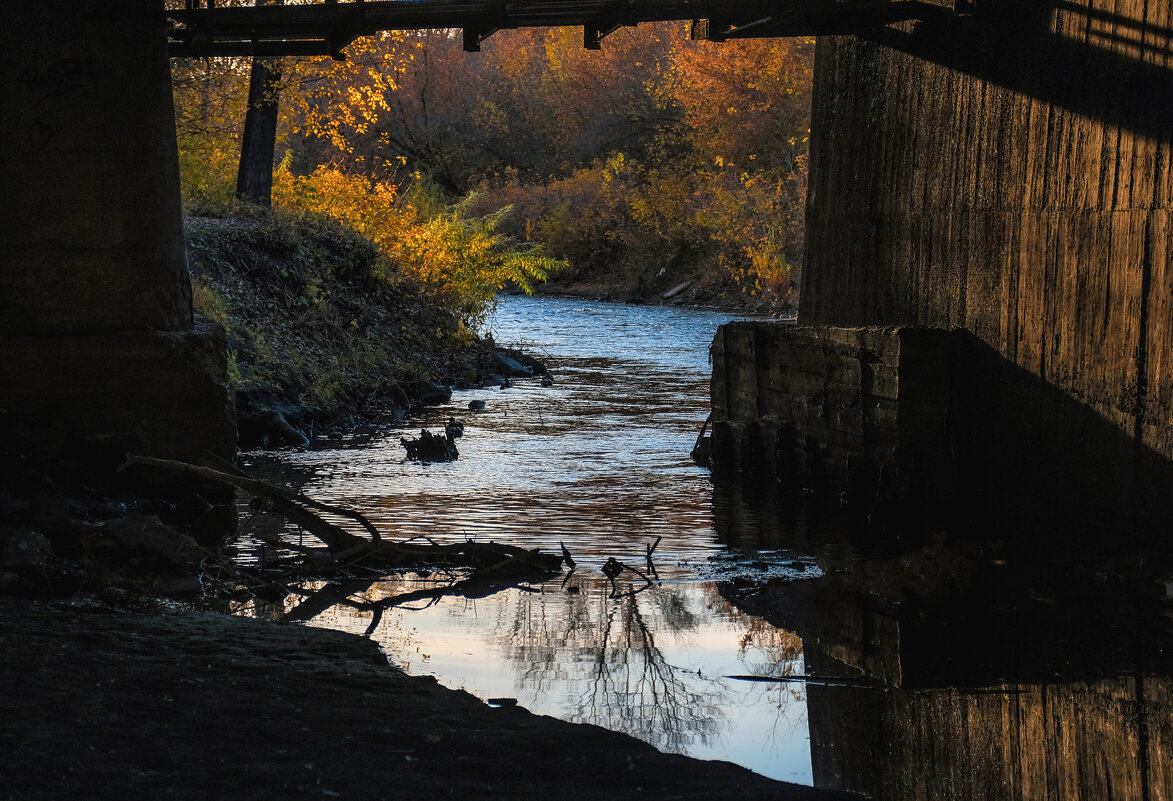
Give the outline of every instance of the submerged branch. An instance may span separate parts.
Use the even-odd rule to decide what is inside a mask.
[[[362,515],[355,511],[314,500],[298,492],[250,477],[234,469],[230,472],[179,461],[138,455],[129,455],[123,468],[137,464],[176,470],[242,489],[272,504],[274,508],[321,539],[331,551],[355,546],[365,541],[313,513],[296,505],[301,504],[310,508],[347,517],[356,521],[379,542],[382,538],[376,527]]]

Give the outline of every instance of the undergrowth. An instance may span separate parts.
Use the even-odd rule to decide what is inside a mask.
[[[224,325],[228,333],[229,375],[236,389],[265,388],[294,403],[328,412],[359,409],[403,401],[402,384],[414,378],[468,380],[475,379],[477,354],[468,350],[475,342],[460,319],[431,301],[415,281],[405,276],[374,243],[324,214],[249,211],[231,216],[187,218],[186,229],[192,267],[194,304],[201,314]]]

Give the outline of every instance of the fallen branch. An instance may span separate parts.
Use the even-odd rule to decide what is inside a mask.
[[[662,539],[662,536],[657,536],[655,542],[647,545],[646,558],[647,571],[658,580],[659,577],[653,562],[653,553],[660,543]]]
[[[416,536],[399,543],[384,540],[372,524],[358,512],[313,500],[297,492],[249,477],[230,465],[216,468],[145,456],[130,456],[124,466],[139,465],[176,470],[239,488],[256,496],[267,509],[282,515],[323,542],[326,549],[301,549],[301,556],[280,562],[284,569],[279,576],[267,576],[268,583],[279,585],[315,577],[339,578],[352,568],[361,568],[374,574],[414,567],[433,567],[472,568],[474,572],[468,580],[481,582],[481,586],[515,586],[521,581],[544,580],[561,569],[564,557],[508,545],[467,541],[448,545],[437,544],[427,537]],[[314,509],[354,519],[372,534],[373,540],[357,536],[319,516]],[[470,598],[476,584],[461,586],[460,592]]]
[[[610,580],[611,588],[610,598],[617,598],[635,595],[648,589],[654,585],[653,580],[640,570],[625,564],[611,557],[603,566],[602,571]],[[646,582],[643,586],[620,592],[616,583],[616,579],[624,570],[634,573]]]
[[[173,460],[130,454],[121,469],[137,464],[176,470],[243,489],[271,503],[275,509],[323,540],[330,550],[351,547],[364,540],[296,505],[300,504],[329,513],[336,514],[353,519],[372,535],[374,541],[380,541],[382,537],[375,526],[361,514],[352,510],[316,501],[298,492],[249,477],[235,470],[231,472]]]

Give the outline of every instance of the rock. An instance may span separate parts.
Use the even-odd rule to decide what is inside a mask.
[[[449,387],[426,380],[417,379],[403,383],[403,388],[409,399],[417,405],[424,406],[434,406],[446,403],[451,399],[452,391]]]
[[[468,404],[468,409],[472,411],[483,411],[486,407],[486,401],[478,399],[474,399],[476,400],[471,400]]]
[[[516,359],[502,351],[496,352],[496,365],[503,375],[507,377],[531,377],[535,374],[533,367],[526,366]]]
[[[180,533],[162,523],[160,519],[153,515],[132,514],[125,517],[107,521],[102,527],[102,532],[124,549],[147,554],[167,565],[185,571],[197,569],[208,554],[190,537]]]
[[[502,349],[497,352],[507,356],[521,365],[531,370],[530,374],[535,376],[546,375],[548,371],[546,365],[537,359],[519,350],[513,349]]]
[[[48,490],[39,493],[33,501],[33,514],[32,518],[36,525],[47,527],[58,527],[67,524],[76,519],[82,512],[82,505],[77,501],[55,492]]]
[[[272,448],[286,446],[300,446],[308,444],[308,438],[289,423],[283,412],[271,409],[263,412],[239,414],[237,422],[240,448],[246,450],[253,448]]]
[[[710,436],[701,436],[696,442],[690,454],[691,457],[695,464],[702,467],[712,467],[712,441]]]
[[[10,535],[4,545],[0,561],[6,568],[21,565],[41,566],[54,555],[50,541],[41,533],[30,530],[17,530]]]
[[[542,379],[540,384],[544,387],[551,387],[554,385],[554,381],[553,377],[547,374]]]
[[[173,598],[185,596],[199,595],[203,592],[204,586],[199,576],[184,576],[179,578],[161,580],[156,586],[158,592],[165,596]]]

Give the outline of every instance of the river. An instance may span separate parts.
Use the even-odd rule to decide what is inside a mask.
[[[386,611],[371,630],[371,614],[336,606],[314,617],[309,623],[371,634],[396,665],[486,698],[510,697],[531,711],[627,732],[667,751],[736,762],[771,777],[810,784],[812,776],[802,684],[759,683],[723,678],[729,675],[802,675],[802,641],[728,605],[714,583],[748,569],[756,576],[801,576],[818,572],[810,555],[783,550],[741,554],[718,543],[714,531],[712,487],[707,470],[695,466],[688,456],[708,411],[708,345],[726,313],[553,298],[504,297],[489,323],[497,343],[522,348],[547,363],[555,384],[519,378],[511,388],[455,392],[449,405],[432,410],[420,423],[435,429],[452,415],[466,423],[458,461],[431,465],[407,461],[399,437],[412,432],[393,429],[271,455],[249,454],[245,468],[297,486],[310,497],[359,509],[390,536],[497,541],[557,553],[564,543],[578,565],[571,578],[473,600],[450,599]],[[648,590],[616,599],[601,567],[611,557],[646,571],[646,549],[660,538],[652,560],[659,577]],[[369,600],[434,585],[435,577],[381,581],[363,595]],[[645,585],[633,572],[618,577],[620,592]],[[485,411],[469,412],[471,400],[485,400]]]
[[[417,424],[436,428],[452,415],[466,422],[457,462],[425,465],[405,460],[398,429],[376,430],[278,453],[246,455],[249,470],[363,512],[390,536],[490,540],[557,552],[564,543],[578,563],[571,576],[474,599],[452,597],[381,609],[379,599],[451,582],[449,575],[403,576],[363,584],[352,602],[316,611],[308,623],[368,634],[408,673],[426,674],[485,699],[511,699],[534,712],[624,731],[668,751],[735,762],[770,777],[889,799],[1173,798],[1173,635],[1173,575],[1167,545],[1113,531],[1111,538],[1012,528],[966,533],[859,532],[797,502],[785,510],[774,487],[717,487],[687,456],[708,410],[708,343],[728,314],[561,299],[504,298],[490,325],[498,343],[522,347],[548,364],[554,384],[519,379],[512,388],[460,392]],[[651,584],[626,570],[613,586],[601,570],[610,557],[647,572],[646,549],[656,541]],[[262,546],[245,539],[240,558],[253,559]],[[290,601],[255,613],[286,615]],[[467,410],[471,400],[486,401],[482,413]]]

